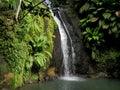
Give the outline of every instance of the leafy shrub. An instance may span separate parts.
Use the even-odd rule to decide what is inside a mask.
[[[112,72],[119,70],[120,66],[119,64],[120,62],[119,63],[120,56],[120,51],[117,50],[113,48],[111,48],[111,49],[99,52],[98,50],[95,54],[94,52],[96,58],[95,58],[97,63],[99,64],[97,64],[98,70],[103,71],[111,71],[112,69]]]
[[[119,28],[120,23],[119,22],[119,18],[115,15],[115,11],[118,9],[113,7],[117,6],[117,4],[119,5],[120,3],[117,3],[116,1],[116,5],[112,3],[109,3],[109,7],[107,7],[107,3],[108,5],[107,1],[101,2],[103,1],[96,0],[92,0],[87,2],[80,8],[79,12],[85,16],[81,17],[80,24],[80,25],[83,29],[83,32],[86,32],[86,28],[89,27],[92,31],[92,29],[96,30],[97,28],[98,32],[99,32],[103,34],[104,35],[104,39],[107,39],[105,38],[107,34],[108,35],[111,35],[117,38],[119,37],[119,32],[120,34],[119,30],[120,26]]]
[[[116,69],[119,73],[120,71],[118,63],[119,64],[120,64],[119,60],[120,50],[119,45],[120,45],[118,41],[120,40],[120,30],[119,32],[120,26],[120,19],[118,14],[119,12],[120,5],[120,1],[118,0],[83,0],[83,2],[80,1],[82,0],[76,0],[74,1],[75,5],[75,9],[80,17],[79,24],[81,28],[83,37],[84,43],[86,47],[89,52],[88,53],[92,59],[95,65],[97,65],[98,69],[97,67],[96,69],[104,71],[108,71],[108,73],[110,69],[112,72]]]

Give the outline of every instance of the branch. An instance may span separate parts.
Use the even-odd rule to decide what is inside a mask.
[[[38,3],[34,6],[33,5],[32,9],[28,10],[30,11],[25,14],[23,16],[20,20],[21,20],[30,12],[37,6],[45,1],[46,0],[44,0]]]
[[[18,23],[18,16],[20,11],[21,5],[22,0],[19,0],[19,4],[17,9],[15,18]]]

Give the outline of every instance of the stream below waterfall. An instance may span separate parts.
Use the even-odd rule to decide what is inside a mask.
[[[69,81],[57,79],[53,81],[48,81],[43,83],[31,84],[26,85],[18,90],[120,90],[120,80],[106,79],[91,79],[90,78],[83,80],[83,79],[79,81]]]

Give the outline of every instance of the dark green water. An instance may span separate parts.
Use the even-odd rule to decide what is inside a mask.
[[[120,90],[120,80],[104,79],[87,79],[83,81],[66,81],[57,79],[57,80],[45,82],[44,83],[32,84],[27,85],[19,89],[20,90]]]

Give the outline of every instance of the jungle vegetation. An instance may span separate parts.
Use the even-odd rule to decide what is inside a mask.
[[[18,1],[22,1],[20,10],[17,14],[18,8],[20,4],[17,0],[0,0],[0,74],[4,74],[8,72],[11,72],[15,75],[9,74],[13,76],[12,81],[12,86],[15,88],[22,86],[23,84],[29,80],[37,80],[39,79],[38,74],[39,71],[44,71],[49,67],[50,63],[50,59],[52,58],[52,54],[54,45],[53,46],[54,30],[56,29],[56,25],[47,7],[41,3],[45,0],[20,0]],[[74,11],[76,12],[79,17],[79,22],[78,24],[81,29],[82,33],[82,39],[84,43],[86,51],[89,56],[91,60],[91,62],[97,73],[98,72],[106,72],[112,76],[118,78],[120,75],[120,42],[119,44],[120,38],[120,0],[52,0],[55,2],[54,6],[64,5],[69,3]]]
[[[78,15],[80,19],[79,21],[79,25],[81,29],[84,43],[86,48],[86,51],[90,57],[93,65],[96,69],[97,72],[103,71],[108,73],[114,77],[119,77],[120,75],[120,42],[119,44],[120,38],[120,0],[73,0],[74,3],[72,7],[73,7],[75,11]]]
[[[22,86],[24,83],[25,82],[31,79],[34,80],[38,80],[38,72],[40,71],[44,71],[48,68],[50,64],[50,60],[52,57],[53,45],[54,47],[53,42],[54,35],[53,35],[55,28],[56,30],[56,25],[51,15],[51,14],[46,6],[41,3],[45,0],[22,0],[21,5],[20,4],[19,0],[0,0],[0,63],[1,61],[0,70],[0,74],[3,74],[8,72],[12,72],[14,75],[11,82],[13,87],[16,88]],[[19,5],[21,6],[19,12],[18,9]],[[3,66],[2,64],[4,63],[2,62],[7,63]],[[7,66],[5,67],[7,68],[3,69],[5,65]]]

